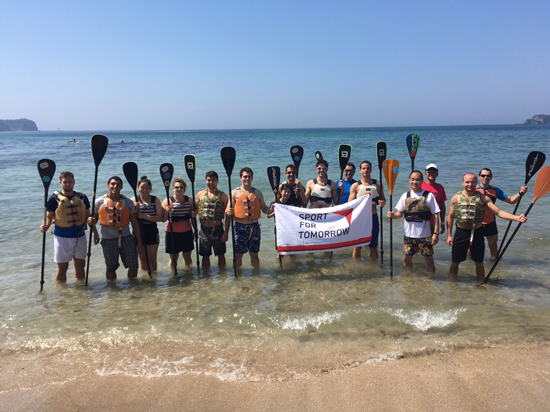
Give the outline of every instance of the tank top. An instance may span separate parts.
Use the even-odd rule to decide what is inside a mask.
[[[296,195],[296,193],[294,192],[297,187],[296,183],[295,185],[290,185],[292,190],[289,198],[287,203],[286,204],[291,206],[300,207],[301,207],[301,205],[300,201]],[[288,181],[285,181],[281,183],[281,185],[288,184]]]
[[[188,221],[191,217],[191,205],[189,201],[189,197],[184,195],[184,201],[181,203],[177,202],[173,196],[171,195],[170,200],[173,206],[173,209],[171,213],[172,221],[175,222]]]
[[[155,209],[156,196],[150,195],[150,199],[149,203],[143,203],[143,202],[140,195],[138,195],[137,200],[140,206],[140,211],[144,214],[148,215],[149,216],[156,216],[156,207]],[[139,223],[144,224],[156,224],[156,222],[153,222],[142,218],[138,218]]]

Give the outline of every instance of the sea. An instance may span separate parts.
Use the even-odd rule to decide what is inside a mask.
[[[379,179],[375,144],[383,140],[387,145],[387,158],[401,162],[392,198],[384,209],[384,215],[406,190],[412,165],[405,139],[410,132],[421,136],[414,167],[422,171],[428,163],[436,163],[440,170],[438,181],[445,186],[448,200],[461,189],[462,175],[491,167],[494,177],[492,183],[510,195],[516,194],[526,179],[525,162],[530,151],[550,152],[550,125],[500,125],[396,128],[147,131],[0,132],[0,169],[2,184],[0,239],[0,363],[18,360],[49,375],[48,382],[37,382],[33,385],[52,385],[87,375],[157,378],[184,374],[203,375],[231,381],[284,381],[346,371],[364,365],[458,349],[546,344],[550,338],[550,239],[549,198],[539,198],[486,286],[478,286],[472,260],[461,264],[457,281],[448,280],[452,249],[445,243],[446,233],[435,247],[436,276],[428,277],[423,257],[415,256],[412,272],[402,267],[402,220],[392,222],[393,242],[390,246],[390,222],[383,220],[383,261],[371,262],[365,249],[362,261],[352,260],[350,250],[339,250],[330,258],[321,252],[284,260],[281,268],[276,259],[273,219],[261,218],[262,238],[259,269],[254,269],[246,255],[240,276],[235,277],[231,266],[221,270],[214,263],[211,269],[198,271],[193,251],[193,266],[185,269],[181,263],[177,277],[170,273],[164,246],[164,229],[160,223],[161,241],[158,255],[159,271],[151,277],[141,270],[136,280],[129,280],[121,268],[116,282],[107,283],[101,246],[92,246],[88,287],[73,278],[71,263],[66,284],[56,284],[52,233],[46,236],[45,285],[40,294],[42,238],[39,228],[44,215],[44,189],[36,164],[42,158],[54,159],[58,169],[47,194],[59,189],[57,175],[66,169],[75,173],[76,189],[92,197],[95,167],[89,142],[93,133],[109,137],[107,153],[98,168],[97,197],[107,192],[107,179],[115,174],[123,177],[125,196],[134,195],[122,172],[122,164],[131,160],[153,182],[153,195],[166,197],[158,166],[166,162],[174,164],[175,174],[188,181],[183,162],[184,154],[195,154],[197,173],[194,192],[206,189],[204,174],[213,169],[220,175],[219,188],[227,192],[230,184],[220,157],[220,148],[230,145],[236,149],[236,162],[231,178],[232,189],[240,184],[238,172],[244,166],[254,169],[253,186],[262,191],[267,200],[273,198],[266,170],[271,165],[283,169],[291,162],[290,146],[300,145],[305,149],[298,176],[303,183],[315,177],[315,151],[320,151],[329,164],[328,178],[336,181],[340,176],[337,153],[340,144],[352,145],[351,161],[357,165],[365,159],[373,162],[373,177]],[[517,211],[524,213],[533,199],[534,177]],[[496,205],[511,213],[515,207],[499,201]],[[493,266],[487,248],[485,262],[486,272]],[[497,220],[501,238],[508,222]],[[228,263],[232,259],[228,243]],[[393,282],[389,278],[393,262]]]

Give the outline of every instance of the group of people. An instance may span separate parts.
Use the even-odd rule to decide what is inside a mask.
[[[170,267],[175,269],[180,252],[187,267],[191,266],[194,243],[198,240],[202,266],[208,269],[213,251],[220,267],[226,266],[226,243],[228,239],[231,219],[235,222],[233,244],[236,268],[241,267],[244,254],[249,253],[253,267],[258,267],[261,236],[259,221],[262,212],[269,217],[274,216],[274,203],[298,207],[323,208],[345,203],[367,195],[372,197],[372,239],[369,245],[370,259],[378,259],[379,218],[376,209],[385,207],[386,201],[382,183],[371,177],[372,165],[369,161],[360,162],[360,180],[354,180],[356,166],[350,161],[343,170],[344,178],[335,183],[327,177],[329,163],[320,159],[316,164],[317,177],[303,185],[298,178],[295,165],[289,164],[285,170],[286,180],[280,184],[269,207],[261,191],[252,186],[253,170],[245,166],[239,173],[241,185],[228,195],[218,189],[218,175],[214,170],[206,173],[206,189],[198,192],[195,202],[186,195],[187,183],[180,176],[174,179],[172,185],[173,194],[162,202],[151,194],[153,184],[145,175],[138,183],[139,196],[130,199],[121,194],[123,183],[121,177],[113,176],[107,182],[108,193],[96,199],[92,216],[88,197],[74,190],[75,182],[73,172],[60,173],[61,191],[54,192],[47,203],[47,215],[39,230],[45,233],[54,223],[54,260],[57,264],[56,281],[64,282],[70,261],[74,260],[75,278],[83,279],[86,250],[85,228],[87,223],[93,232],[94,244],[101,243],[105,262],[107,280],[115,280],[120,259],[132,278],[137,276],[139,266],[146,271],[156,272],[159,240],[158,222],[165,222],[165,250],[170,256]],[[524,223],[528,219],[523,215],[514,215],[501,210],[493,204],[498,199],[514,205],[528,189],[524,185],[515,196],[508,196],[500,189],[490,185],[492,177],[491,169],[483,168],[478,177],[472,173],[465,174],[462,180],[463,190],[452,196],[448,216],[445,208],[446,194],[442,185],[436,182],[439,172],[436,164],[426,166],[425,174],[416,170],[409,175],[410,189],[402,195],[393,211],[387,212],[387,219],[404,219],[404,267],[412,267],[413,256],[419,252],[425,258],[428,272],[434,272],[434,247],[447,226],[447,242],[452,248],[451,276],[457,276],[459,264],[471,254],[479,279],[484,276],[483,262],[486,236],[493,259],[497,257],[498,232],[494,216]],[[353,249],[353,258],[361,258],[361,246]],[[96,225],[101,224],[101,240]]]

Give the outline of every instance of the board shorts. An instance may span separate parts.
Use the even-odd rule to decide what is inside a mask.
[[[235,235],[234,249],[236,254],[245,254],[249,252],[254,253],[258,253],[260,249],[261,235],[261,231],[260,226],[258,222],[251,224],[244,224],[236,222],[234,227]]]
[[[192,229],[185,232],[174,232],[173,237],[174,249],[172,249],[172,232],[165,232],[165,252],[169,254],[176,254],[181,252],[185,253],[190,252],[194,249],[193,240],[194,242],[193,234]]]
[[[485,237],[496,235],[498,234],[498,231],[496,221],[494,221],[488,224],[483,224],[481,228],[479,229],[482,229],[482,235]]]
[[[369,245],[367,246],[370,248],[376,249],[378,245],[379,231],[379,221],[377,213],[376,213],[372,215],[372,237]]]
[[[140,228],[141,230],[142,243],[145,247],[145,245],[159,245],[159,233],[158,228],[156,223],[154,224],[142,224]],[[135,237],[135,232],[134,235]]]
[[[78,259],[85,260],[87,251],[86,244],[86,236],[82,236],[77,238],[68,238],[64,237],[54,236],[54,262],[59,263],[67,263],[73,260],[73,257]]]
[[[485,245],[483,231],[483,226],[474,231],[474,237],[471,247],[470,245],[471,229],[466,229],[455,227],[455,232],[453,240],[452,253],[452,262],[456,263],[465,261],[467,256],[468,248],[471,252],[471,257],[474,262],[482,263],[484,259]]]
[[[212,256],[212,248],[215,256],[221,255],[226,253],[226,243],[221,240],[222,236],[224,232],[223,224],[218,225],[213,228],[202,226],[199,232],[199,256]]]
[[[119,256],[121,259],[126,269],[138,269],[138,254],[136,249],[137,245],[137,239],[132,235],[121,237],[121,248],[118,247],[118,238],[110,239],[102,239],[101,242],[105,261],[108,272],[115,272],[119,266]]]
[[[425,257],[433,256],[434,252],[431,243],[431,237],[423,238],[412,238],[404,236],[404,244],[403,248],[405,256],[413,256],[417,253],[420,252],[421,255]]]

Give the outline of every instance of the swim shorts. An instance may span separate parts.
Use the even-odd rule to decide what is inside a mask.
[[[140,228],[142,237],[142,243],[145,247],[145,245],[159,245],[159,233],[158,228],[156,223],[154,224],[142,224]],[[135,237],[135,232],[134,235]]]
[[[67,263],[72,261],[73,257],[75,258],[84,260],[86,256],[87,251],[86,244],[86,236],[82,236],[77,238],[69,238],[54,236],[54,262],[59,263]]]
[[[215,256],[226,253],[226,243],[221,240],[222,236],[224,232],[223,225],[221,224],[213,228],[207,227],[201,225],[201,229],[199,232],[199,256],[212,256],[212,248]]]
[[[235,231],[235,243],[234,245],[235,253],[240,254],[245,254],[249,252],[254,253],[258,253],[260,249],[261,235],[261,231],[260,226],[258,222],[251,224],[244,224],[236,222],[234,227]]]
[[[482,235],[486,237],[496,235],[498,234],[498,231],[496,221],[494,221],[488,224],[483,224],[481,228],[479,229],[482,229]]]
[[[379,221],[377,213],[376,213],[372,215],[372,238],[369,245],[368,244],[369,248],[377,248],[378,244],[379,230]]]
[[[172,249],[172,232],[165,232],[165,252],[170,254],[174,254],[182,252],[191,252],[194,248],[193,241],[194,239],[192,230],[189,230],[185,232],[174,232],[173,235],[174,249]]]
[[[434,252],[431,243],[431,237],[423,238],[412,238],[404,236],[404,244],[403,248],[405,256],[413,256],[417,253],[420,252],[421,255],[426,257],[433,256]]]
[[[485,247],[483,231],[483,226],[474,231],[474,237],[471,247],[470,244],[471,230],[455,227],[455,232],[453,240],[452,253],[452,262],[462,262],[466,260],[468,249],[471,249],[471,257],[474,262],[483,262],[484,258]]]
[[[138,256],[136,248],[137,246],[137,239],[132,235],[121,237],[121,248],[118,247],[118,238],[110,239],[102,239],[101,242],[105,261],[108,272],[115,272],[119,266],[119,257],[121,258],[125,268],[130,269],[136,269],[139,267],[138,262]]]

